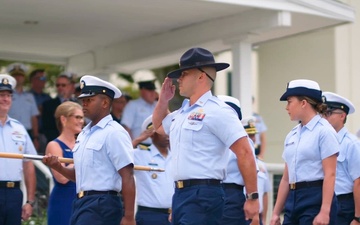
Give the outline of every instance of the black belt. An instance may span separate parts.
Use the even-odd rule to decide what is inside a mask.
[[[171,212],[171,208],[156,208],[141,206],[139,204],[138,209],[138,211],[148,211],[162,213],[166,214],[170,214]]]
[[[20,181],[0,181],[0,188],[20,188]]]
[[[316,180],[318,181],[313,181],[305,182],[307,181],[294,183],[289,184],[289,188],[292,190],[304,188],[314,187],[318,187],[323,185],[323,180]]]
[[[234,183],[222,183],[222,186],[226,189],[238,189],[242,191],[243,191],[244,186],[243,185],[239,185]]]
[[[175,184],[176,188],[180,188],[179,189],[196,185],[220,185],[221,181],[220,180],[212,179],[188,179],[190,180],[185,180],[175,181]]]
[[[337,199],[341,201],[345,200],[354,199],[353,193],[349,193],[347,194],[343,194],[337,195]]]
[[[100,195],[104,194],[109,195],[118,195],[119,193],[115,191],[79,191],[81,192],[77,193],[77,198],[79,199],[85,197],[83,196],[94,195]]]

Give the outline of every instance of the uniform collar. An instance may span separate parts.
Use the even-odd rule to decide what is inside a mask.
[[[98,127],[102,129],[111,121],[113,121],[112,117],[109,113],[108,115],[102,118],[98,123],[93,126],[92,125],[92,121],[84,127],[84,130],[89,130],[94,127]]]
[[[307,129],[312,130],[313,130],[317,123],[322,119],[320,115],[317,115],[313,117],[305,126]]]
[[[348,129],[344,126],[337,134],[337,136],[336,134],[339,143],[343,143],[342,142],[348,132]]]
[[[202,106],[213,96],[210,90],[208,91],[201,96],[195,103],[195,105]]]
[[[157,148],[154,144],[152,144],[149,146],[150,152],[152,157],[159,155],[159,156],[164,157]],[[169,157],[170,150],[169,148],[168,151],[168,155]]]

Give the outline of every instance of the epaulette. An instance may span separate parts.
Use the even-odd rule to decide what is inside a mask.
[[[145,150],[150,151],[150,146],[148,146],[143,144],[139,144],[138,147],[140,150]]]

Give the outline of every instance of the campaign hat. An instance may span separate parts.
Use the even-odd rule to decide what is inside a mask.
[[[179,69],[172,71],[166,75],[170,78],[179,78],[184,70],[192,69],[194,68],[211,67],[215,68],[216,71],[220,71],[225,69],[229,67],[229,63],[216,63],[213,55],[209,50],[202,48],[196,47],[188,50],[181,56],[179,64]]]

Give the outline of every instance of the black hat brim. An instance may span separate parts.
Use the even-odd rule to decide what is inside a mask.
[[[209,64],[193,65],[191,66],[183,67],[179,69],[172,71],[167,74],[167,77],[172,78],[178,78],[180,77],[182,72],[189,69],[198,68],[207,67],[211,67],[215,68],[216,71],[220,71],[225,69],[229,67],[230,65],[227,63],[211,63]]]
[[[13,91],[14,90],[8,87],[3,87],[5,86],[1,87],[0,86],[0,91],[10,91],[12,94]]]

